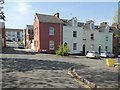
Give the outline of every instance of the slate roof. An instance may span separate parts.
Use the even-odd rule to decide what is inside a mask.
[[[26,28],[29,29],[33,29],[33,25],[26,25]]]
[[[22,29],[17,29],[13,28],[15,29],[11,28],[5,28],[6,31],[18,31],[22,32],[24,30]]]
[[[72,20],[65,19],[61,19],[63,22],[65,26],[72,26],[72,23],[70,21]]]
[[[81,22],[78,22],[78,26],[81,27],[83,27],[85,23]]]
[[[40,14],[36,13],[37,16],[40,22],[55,23],[63,23],[61,19],[56,17],[57,16],[51,15]]]

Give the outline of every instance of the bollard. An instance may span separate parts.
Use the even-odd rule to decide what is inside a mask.
[[[111,58],[107,58],[106,61],[107,66],[112,67],[114,67],[114,60]]]

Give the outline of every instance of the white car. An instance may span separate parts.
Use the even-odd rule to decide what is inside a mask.
[[[111,52],[110,52],[104,51],[106,52],[101,52],[100,57],[116,57],[114,56],[116,55]]]
[[[86,56],[88,58],[100,58],[100,56],[98,52],[94,51],[89,51]]]

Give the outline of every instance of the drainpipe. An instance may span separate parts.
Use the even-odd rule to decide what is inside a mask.
[[[60,25],[60,46],[62,44],[61,41],[61,22]]]

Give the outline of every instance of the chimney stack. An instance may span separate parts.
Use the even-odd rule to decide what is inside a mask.
[[[104,22],[100,23],[100,26],[104,26],[107,25],[107,22]]]
[[[59,13],[55,13],[54,16],[57,16],[55,17],[59,18]]]

